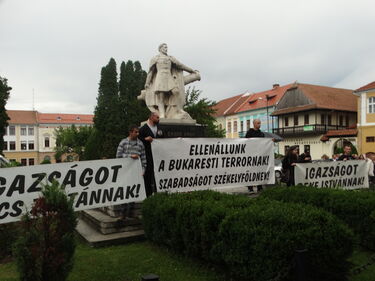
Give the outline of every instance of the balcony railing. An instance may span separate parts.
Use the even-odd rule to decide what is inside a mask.
[[[348,128],[345,126],[334,125],[314,124],[310,124],[312,125],[296,126],[292,127],[276,128],[273,129],[273,133],[283,137],[287,136],[298,135],[310,135],[325,134],[327,131],[332,130],[340,130]]]

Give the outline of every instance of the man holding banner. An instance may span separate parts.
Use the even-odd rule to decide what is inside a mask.
[[[253,122],[253,127],[255,128],[250,128],[247,132],[245,136],[247,138],[263,138],[265,137],[264,133],[260,130],[261,125],[261,121],[258,119],[254,119]],[[252,193],[254,192],[253,187],[254,186],[248,186],[248,190],[251,194]],[[257,192],[263,190],[262,185],[258,185],[257,188]]]
[[[357,159],[357,155],[356,154],[352,154],[351,151],[351,145],[349,144],[345,144],[343,149],[344,151],[344,153],[337,159],[338,161],[355,160]]]
[[[162,131],[158,128],[159,120],[159,116],[156,112],[151,112],[148,121],[140,128],[139,133],[139,138],[143,143],[145,148],[146,154],[147,164],[144,176],[145,182],[146,192],[147,198],[154,192],[156,192],[156,189],[154,173],[153,157],[151,148],[151,144],[154,138],[162,137]]]
[[[138,139],[139,131],[138,126],[134,125],[129,126],[129,136],[121,141],[117,149],[116,158],[131,158],[135,160],[140,159],[142,167],[142,174],[144,175],[147,165],[144,145],[143,145],[142,141]],[[134,206],[134,202],[124,204],[123,215],[122,219],[124,220],[126,217],[130,217],[131,212]]]

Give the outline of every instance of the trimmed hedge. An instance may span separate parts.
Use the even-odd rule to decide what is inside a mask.
[[[270,188],[264,191],[261,196],[265,198],[286,202],[295,202],[309,204],[323,209],[330,212],[335,215],[347,224],[354,232],[358,237],[361,245],[372,250],[375,250],[375,192],[363,192],[346,190],[330,189],[296,186],[298,187],[280,187]]]
[[[346,275],[349,269],[349,265],[346,260],[351,255],[353,246],[353,234],[343,223],[330,213],[313,207],[300,204],[284,203],[278,201],[249,199],[245,197],[230,195],[209,191],[180,194],[155,194],[144,201],[142,209],[145,231],[147,238],[157,243],[161,244],[190,256],[197,257],[227,268],[231,275],[244,280],[266,281],[276,277],[280,280],[290,280],[293,269],[293,260],[296,249],[308,249],[308,258],[311,270],[309,274],[312,280],[346,280]]]

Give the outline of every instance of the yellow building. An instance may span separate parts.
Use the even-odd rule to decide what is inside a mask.
[[[55,147],[56,145],[55,130],[60,127],[66,128],[74,125],[78,127],[83,126],[92,126],[94,116],[90,114],[73,114],[51,113],[41,113],[36,111],[6,110],[10,119],[8,122],[9,126],[6,128],[4,138],[4,147],[3,152],[5,157],[10,160],[20,162],[23,166],[36,165],[46,160],[55,163]]]
[[[20,162],[23,166],[29,165],[33,165],[38,164],[38,138],[37,111],[6,110],[10,120],[8,121],[9,125],[6,129],[6,132],[4,136],[4,147],[3,151],[5,157],[12,161]]]
[[[358,141],[359,153],[375,152],[375,81],[354,91],[354,94],[358,96],[358,122],[357,126],[358,130]]]

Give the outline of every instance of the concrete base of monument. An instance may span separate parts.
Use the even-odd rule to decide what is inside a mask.
[[[192,119],[173,119],[161,118],[159,122],[159,124],[196,124],[196,120]]]
[[[206,130],[206,125],[196,124],[196,120],[190,119],[160,119],[159,128],[162,132],[163,138],[174,138],[179,137],[188,138],[207,137]],[[145,121],[141,123],[142,127],[147,121]]]
[[[132,215],[131,217],[124,219],[120,219],[120,217],[113,217],[104,210],[100,209],[80,211],[78,223],[76,230],[90,245],[95,247],[126,243],[144,239],[144,235],[143,226],[141,220],[141,215]]]

